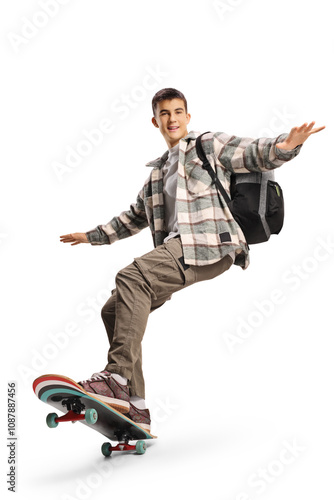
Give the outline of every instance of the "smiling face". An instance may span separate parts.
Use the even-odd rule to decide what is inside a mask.
[[[178,143],[180,139],[184,137],[188,134],[187,127],[191,117],[190,113],[186,113],[185,106],[183,100],[178,98],[174,98],[169,100],[165,100],[158,102],[155,112],[155,116],[151,119],[155,127],[159,128],[161,133],[165,139],[169,149],[172,148]]]

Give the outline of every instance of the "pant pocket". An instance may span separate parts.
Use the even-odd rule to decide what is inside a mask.
[[[155,250],[141,257],[134,259],[134,263],[141,273],[151,289],[153,295],[153,299],[156,300],[163,296],[168,296],[184,286],[185,279],[183,274],[180,269],[179,265],[175,261],[174,257],[163,245]]]

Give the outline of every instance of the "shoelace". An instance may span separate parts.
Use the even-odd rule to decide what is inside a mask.
[[[105,379],[110,378],[107,375],[101,372],[97,372],[99,373],[93,373],[93,374],[90,379],[84,380],[83,383],[91,381],[96,381]]]

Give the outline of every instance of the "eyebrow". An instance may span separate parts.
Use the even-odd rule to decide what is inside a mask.
[[[169,112],[170,110],[165,109],[161,109],[159,114],[163,113],[161,112],[167,112],[165,111]],[[182,110],[182,111],[185,109],[181,108],[176,108],[174,111]]]

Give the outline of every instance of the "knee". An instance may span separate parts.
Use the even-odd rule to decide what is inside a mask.
[[[102,319],[104,319],[111,314],[114,314],[115,310],[115,300],[114,289],[112,292],[112,295],[104,305],[101,310],[101,315]]]
[[[121,281],[128,278],[132,275],[131,271],[133,266],[127,266],[118,271],[115,277],[115,282],[116,284]]]
[[[116,288],[126,285],[130,284],[129,283],[133,284],[135,282],[140,281],[142,277],[138,271],[138,270],[133,264],[130,265],[122,269],[116,274],[115,279]]]
[[[108,313],[108,309],[106,308],[106,304],[102,307],[101,312],[102,321],[104,319],[105,319]]]

